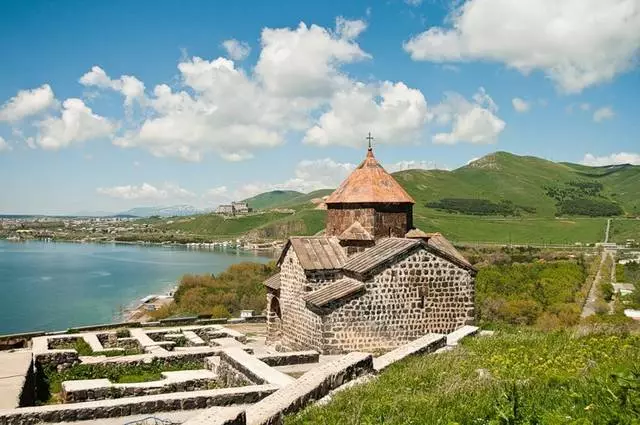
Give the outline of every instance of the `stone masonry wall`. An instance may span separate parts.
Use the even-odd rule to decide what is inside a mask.
[[[428,332],[447,333],[473,321],[474,313],[474,278],[471,272],[460,267],[421,248],[389,268],[381,270],[366,282],[366,291],[363,295],[346,300],[336,301],[326,307],[332,311],[324,317],[323,332],[323,350],[324,354],[354,351],[379,351],[391,349],[421,336]]]
[[[206,378],[194,379],[160,386],[154,385],[145,386],[107,385],[86,390],[64,391],[63,385],[63,398],[65,403],[72,403],[129,397],[136,397],[140,396],[202,390],[213,389],[215,384],[215,380]]]
[[[321,317],[307,309],[302,296],[307,292],[313,290],[338,277],[334,274],[325,274],[317,272],[308,280],[302,267],[293,249],[289,249],[281,265],[280,278],[281,283],[280,294],[281,326],[281,343],[287,348],[292,350],[307,349],[320,349],[322,324]],[[273,340],[276,335],[270,335],[268,339]]]
[[[351,208],[344,208],[329,207],[327,213],[327,219],[326,236],[338,236],[356,221],[360,223],[364,229],[368,231],[376,239],[386,237],[404,237],[408,230],[413,227],[412,220],[412,206],[407,204],[405,205],[379,205],[374,208],[370,205],[362,204],[360,208],[355,207]]]

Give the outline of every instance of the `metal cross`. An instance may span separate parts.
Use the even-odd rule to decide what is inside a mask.
[[[366,138],[368,141],[368,147],[370,151],[372,148],[371,141],[374,140],[374,137],[372,137],[370,132],[369,132],[367,137]]]

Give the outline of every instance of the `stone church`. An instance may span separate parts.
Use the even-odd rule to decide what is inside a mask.
[[[377,161],[370,146],[366,158],[338,188],[326,199],[327,213],[326,229],[323,236],[290,237],[277,262],[280,272],[263,282],[267,289],[267,342],[288,350],[314,349],[324,354],[337,354],[352,351],[376,352],[391,349],[431,332],[448,333],[474,320],[474,268],[440,233],[426,233],[413,227],[413,199]]]

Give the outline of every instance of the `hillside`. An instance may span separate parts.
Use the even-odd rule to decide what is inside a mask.
[[[273,208],[305,194],[295,191],[290,191],[276,190],[259,194],[244,200],[249,204],[249,206],[255,210],[261,210]]]
[[[622,165],[603,167],[592,167],[567,163],[557,163],[540,158],[496,152],[455,170],[410,170],[394,173],[394,176],[415,200],[414,222],[417,227],[430,231],[440,231],[455,241],[486,241],[522,243],[554,243],[595,242],[603,240],[607,216],[640,215],[640,166]],[[320,199],[330,193],[332,189],[325,189],[306,194],[294,191],[275,191],[263,193],[247,200],[252,208],[259,210],[282,208],[294,210],[294,214],[271,212],[248,217],[224,218],[209,214],[176,221],[167,228],[216,237],[248,234],[253,238],[283,238],[289,235],[315,234],[323,228],[326,213],[316,207]],[[624,229],[624,238],[640,239],[640,221],[632,220],[614,219],[612,239],[617,240],[616,229]]]

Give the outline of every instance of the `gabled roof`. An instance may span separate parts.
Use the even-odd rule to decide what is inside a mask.
[[[451,261],[465,268],[475,271],[475,268],[441,233],[428,233],[427,246],[437,251]]]
[[[375,246],[351,257],[348,260],[344,265],[343,270],[353,272],[361,275],[370,271],[379,265],[397,256],[402,254],[415,247],[422,244],[421,240],[404,238],[388,238],[379,240]]]
[[[275,290],[279,290],[280,288],[280,273],[276,273],[263,282],[263,284],[267,287]]]
[[[333,237],[323,237],[291,237],[286,244],[278,261],[278,265],[282,264],[288,249],[292,248],[296,254],[301,265],[305,271],[324,270],[334,270],[341,269],[345,262],[347,257],[337,238]]]
[[[384,169],[377,161],[374,156],[371,148],[369,148],[365,159],[342,183],[325,201],[326,205],[345,203],[397,203],[414,204],[415,202],[395,179],[388,173]]]
[[[454,263],[459,266],[475,272],[476,270],[468,260],[462,256],[450,242],[439,233],[427,233],[417,230],[414,234],[413,238],[388,238],[379,240],[375,246],[353,256],[348,259],[343,268],[344,271],[355,273],[359,275],[364,275],[383,263],[403,254],[419,245],[427,247],[432,252],[436,255]]]
[[[354,279],[348,278],[343,278],[335,282],[327,285],[313,292],[306,294],[303,298],[306,302],[316,307],[322,307],[330,303],[330,302],[338,300],[360,291],[366,287],[364,283]]]
[[[339,240],[343,240],[356,241],[354,240],[369,241],[374,240],[373,236],[365,229],[362,226],[358,221],[356,221],[351,225],[341,234],[338,237]]]

